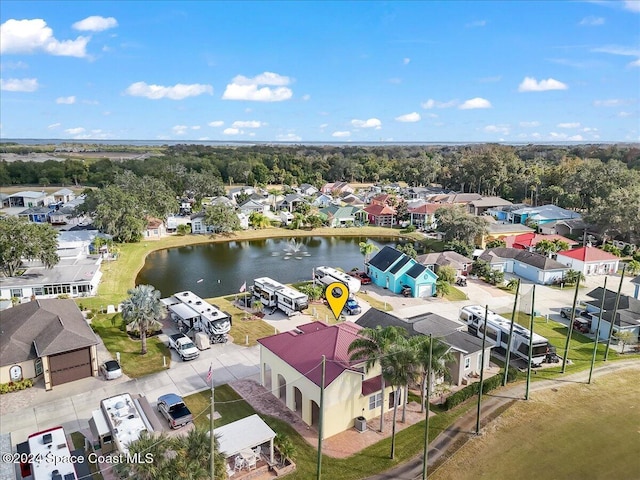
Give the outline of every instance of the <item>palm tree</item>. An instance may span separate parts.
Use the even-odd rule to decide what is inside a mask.
[[[581,272],[576,270],[570,269],[564,274],[564,275],[563,279],[564,283],[571,285],[576,284],[579,278],[581,281],[585,279],[584,274]]]
[[[390,458],[394,460],[395,454],[395,442],[396,424],[398,400],[400,396],[401,387],[408,385],[416,376],[416,371],[415,367],[416,357],[415,350],[407,340],[401,336],[389,349],[385,356],[381,358],[382,376],[393,387],[394,393],[393,397],[394,401],[394,405],[392,427],[392,434]]]
[[[279,432],[274,439],[274,444],[280,453],[281,462],[281,466],[284,466],[287,460],[292,461],[296,453],[296,448],[290,438]]]
[[[632,260],[627,263],[627,271],[632,275],[634,275],[640,272],[640,261],[634,260]]]
[[[383,328],[378,325],[375,329],[365,328],[360,331],[360,336],[349,345],[348,351],[351,361],[364,361],[366,369],[371,369],[388,352],[392,345],[398,341],[406,335],[406,330],[391,326]],[[380,432],[384,432],[384,411],[385,379],[384,375],[380,375],[381,388],[380,389],[382,397],[381,400]]]
[[[260,313],[263,312],[264,308],[264,305],[260,299],[254,299],[252,303],[252,307],[256,313]]]
[[[366,265],[369,260],[370,255],[375,251],[379,250],[379,247],[371,243],[367,242],[361,242],[359,243],[360,253],[364,255],[364,262],[365,268],[366,270]]]
[[[140,285],[136,287],[128,290],[129,297],[122,303],[122,316],[125,323],[140,332],[141,346],[141,355],[147,354],[147,344],[146,340],[147,334],[155,329],[159,329],[162,325],[158,320],[166,314],[166,308],[160,300],[160,292],[151,285]]]
[[[433,344],[431,354],[431,366],[429,363],[429,336],[415,336],[410,340],[416,349],[417,361],[421,378],[421,412],[424,412],[425,406],[425,396],[427,381],[433,382],[437,376],[446,375],[448,371],[446,365],[448,363],[454,361],[454,357],[451,351],[451,347],[439,339],[433,338]]]
[[[209,479],[211,443],[208,429],[196,428],[189,431],[186,436],[182,435],[174,437],[171,442],[171,446],[175,453],[175,457],[171,461],[173,479]],[[219,443],[218,436],[214,436],[215,462],[215,474],[216,480],[222,480],[226,478],[226,462],[224,454],[219,451]]]
[[[443,297],[448,294],[449,294],[451,290],[451,284],[444,280],[439,278],[436,282],[436,295],[439,297]]]
[[[518,279],[514,279],[516,278],[509,280],[510,281],[506,284],[506,288],[510,290],[510,291],[514,291],[516,288],[518,284]]]
[[[128,447],[129,454],[133,456],[137,454],[144,460],[148,454],[153,461],[149,462],[122,462],[114,465],[114,472],[121,478],[134,478],[137,480],[170,480],[173,478],[167,453],[168,453],[169,438],[164,431],[159,435],[154,435],[144,430],[137,440],[130,443]]]
[[[259,229],[263,229],[271,226],[269,218],[265,215],[259,212],[252,212],[249,217],[249,222],[254,228]]]
[[[544,239],[540,241],[535,245],[535,251],[540,254],[547,256],[557,251],[557,245],[553,242],[549,240]]]

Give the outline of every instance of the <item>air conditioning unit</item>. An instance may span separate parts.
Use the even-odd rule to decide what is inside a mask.
[[[363,432],[367,430],[367,422],[365,417],[361,416],[355,418],[355,420],[354,425],[356,430],[360,432]]]

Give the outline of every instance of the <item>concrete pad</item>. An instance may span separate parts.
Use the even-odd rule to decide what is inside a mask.
[[[14,432],[19,430],[28,425],[36,425],[37,423],[35,412],[34,408],[26,408],[18,415],[6,415],[1,418],[0,424],[2,429],[2,433],[7,433],[11,432],[13,441]],[[30,433],[34,433],[33,429]]]
[[[75,416],[75,411],[71,402],[67,399],[62,399],[37,406],[34,410],[35,412],[36,420],[38,424],[55,423],[56,419],[63,419],[59,421],[64,421],[68,418]]]

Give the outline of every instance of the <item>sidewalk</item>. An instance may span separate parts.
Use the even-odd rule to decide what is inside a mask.
[[[476,409],[474,408],[460,418],[431,442],[429,447],[428,456],[429,470],[445,458],[455,453],[455,449],[460,448],[471,436],[475,435],[476,415]],[[499,390],[493,394],[487,394],[483,401],[481,411],[481,424],[484,429],[489,422],[482,421],[501,408],[517,401],[524,401],[524,397],[526,385],[522,382],[514,386]],[[404,464],[380,474],[368,477],[368,480],[414,480],[421,477],[422,471],[423,455],[421,454]],[[531,383],[530,393],[551,388],[559,388],[574,383],[585,383],[588,378],[588,370],[565,376],[556,380],[547,380]],[[640,362],[634,360],[613,362],[593,370],[595,378],[621,370],[631,368],[640,371]]]

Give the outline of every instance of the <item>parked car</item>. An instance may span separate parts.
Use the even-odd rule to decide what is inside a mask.
[[[362,285],[366,285],[371,284],[372,280],[371,279],[365,272],[359,271],[352,271],[347,273],[351,276],[359,279]]]
[[[105,362],[100,366],[100,371],[106,380],[113,380],[122,377],[123,373],[120,364],[115,360],[109,360]]]
[[[352,299],[348,299],[343,310],[345,312],[350,315],[355,315],[360,314],[362,310],[360,305],[358,304],[356,300]]]
[[[172,393],[163,395],[158,398],[157,407],[159,411],[165,418],[168,422],[170,428],[174,429],[185,425],[193,421],[193,417],[191,412],[179,395]]]
[[[573,323],[573,329],[578,331],[581,333],[589,333],[590,331],[590,323],[588,320],[581,318],[576,318]]]
[[[412,288],[409,286],[403,285],[401,289],[401,294],[405,297],[411,297],[412,295]]]
[[[578,319],[576,318],[581,317],[588,319],[591,319],[591,314],[583,307],[576,306],[575,315],[574,319]],[[571,315],[572,307],[562,307],[560,311],[561,317],[568,319]]]
[[[184,361],[195,359],[199,356],[199,351],[196,346],[189,337],[181,333],[169,335],[169,348],[174,349]]]

